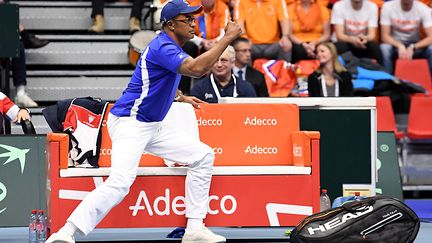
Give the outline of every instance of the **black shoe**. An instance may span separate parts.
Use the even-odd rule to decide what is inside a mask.
[[[25,30],[20,33],[22,38],[22,40],[26,49],[35,49],[40,48],[48,44],[50,42],[47,40],[43,40],[38,38],[34,35],[29,33]]]

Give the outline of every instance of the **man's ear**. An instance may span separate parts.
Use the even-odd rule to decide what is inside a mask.
[[[172,31],[174,31],[174,25],[173,21],[168,21],[167,24],[168,28]]]

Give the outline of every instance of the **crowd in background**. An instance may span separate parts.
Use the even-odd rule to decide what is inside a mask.
[[[422,2],[417,0],[370,1],[366,0],[342,0],[329,3],[325,0],[237,0],[233,1],[221,0],[191,0],[189,4],[194,5],[202,4],[205,10],[195,18],[196,37],[191,41],[197,47],[194,55],[207,51],[218,39],[223,33],[225,24],[230,20],[238,22],[242,27],[244,32],[243,37],[250,41],[250,48],[246,50],[235,49],[236,52],[250,52],[250,65],[257,59],[263,58],[268,59],[282,60],[293,63],[303,60],[323,59],[318,56],[317,49],[320,43],[333,42],[339,55],[349,52],[355,57],[370,59],[382,66],[387,73],[393,74],[396,59],[406,59],[423,58],[427,59],[430,67],[432,67],[432,21],[430,5],[429,1]],[[324,76],[316,73],[312,76],[323,82],[321,88],[325,85],[329,89],[337,85],[341,87],[346,78],[341,78],[340,72],[347,71],[342,67],[339,71],[331,70],[331,75]],[[337,92],[333,91],[325,95],[326,91],[312,92],[308,96],[350,96],[353,92]],[[255,89],[257,96],[267,96],[260,93]],[[242,76],[234,72],[237,77]]]
[[[231,96],[240,97],[267,97],[273,94],[268,90],[264,74],[253,68],[253,62],[258,59],[281,60],[291,64],[306,60],[318,60],[320,68],[309,74],[308,83],[309,96],[352,96],[353,80],[336,56],[349,52],[356,58],[369,58],[379,65],[389,74],[393,74],[396,59],[407,59],[422,58],[426,59],[432,68],[432,17],[431,12],[432,0],[393,0],[389,1],[375,0],[196,0],[187,0],[192,5],[202,5],[204,10],[188,22],[194,26],[196,36],[182,47],[192,58],[211,49],[223,35],[226,24],[231,20],[238,22],[242,26],[243,36],[232,44],[233,49],[227,50],[229,58],[220,58],[212,70],[212,75],[196,80],[183,76],[179,87],[184,93],[196,95],[209,102],[217,102],[217,97]],[[24,48],[37,48],[46,45],[49,41],[41,40],[30,34],[20,25],[21,34],[20,57],[12,60],[14,82],[18,92],[14,102],[22,106],[31,107],[38,105],[25,93],[25,59]],[[90,32],[97,34],[104,34],[104,0],[92,0],[92,10],[91,17],[93,21]],[[129,30],[131,34],[142,29],[142,11],[145,0],[134,0],[131,9],[129,23]],[[160,7],[166,4],[166,0],[156,1]],[[214,75],[218,72],[225,75]],[[337,90],[343,87],[348,90]]]

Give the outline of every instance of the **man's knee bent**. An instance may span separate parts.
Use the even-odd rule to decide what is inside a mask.
[[[211,168],[213,167],[213,163],[215,159],[215,153],[213,149],[207,145],[205,144],[203,144],[203,151],[201,159],[197,161],[194,161],[194,163],[192,163],[190,167],[194,168],[199,167],[205,168],[206,167]]]
[[[106,185],[113,189],[123,197],[127,195],[129,192],[130,188],[134,181],[136,177],[136,174],[130,174],[122,173],[112,172],[106,181]]]

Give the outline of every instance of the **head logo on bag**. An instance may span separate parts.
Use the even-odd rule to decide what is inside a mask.
[[[348,202],[339,207],[331,209],[311,215],[306,218],[293,229],[290,236],[290,243],[326,243],[330,242],[347,243],[356,243],[360,242],[377,243],[397,242],[410,243],[414,242],[418,232],[420,224],[417,215],[406,205],[396,199],[381,196],[377,196],[363,199],[358,201]]]
[[[369,213],[373,211],[373,207],[371,206],[366,206],[358,209],[362,211],[360,211],[353,213],[347,213],[341,216],[339,216],[323,224],[320,224],[318,227],[314,228],[311,227],[307,228],[308,231],[310,235],[314,235],[315,231],[319,231],[323,232],[332,229],[341,225],[352,219],[354,219]]]

